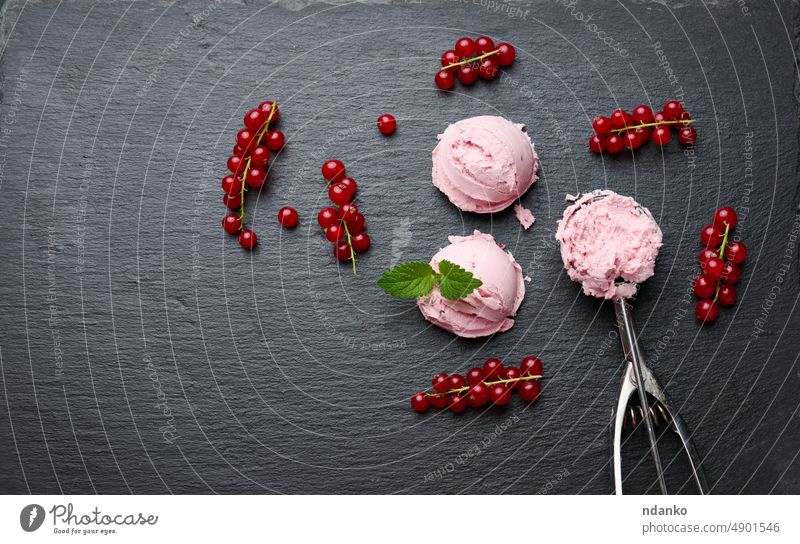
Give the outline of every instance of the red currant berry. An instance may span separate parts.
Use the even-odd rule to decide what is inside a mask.
[[[352,258],[352,254],[351,249],[347,241],[342,241],[334,245],[334,254],[337,259],[342,262],[347,262]]]
[[[596,134],[600,135],[608,133],[613,127],[610,119],[611,118],[599,115],[593,118],[592,125],[594,130]]]
[[[670,100],[664,104],[663,110],[663,114],[666,120],[673,120],[677,119],[684,110],[682,105],[679,101],[675,100]]]
[[[325,229],[334,224],[338,224],[339,220],[338,212],[333,208],[328,207],[321,209],[318,213],[318,222],[321,228]]]
[[[485,80],[489,80],[493,79],[498,75],[499,71],[498,64],[494,59],[490,58],[485,58],[480,62],[479,66],[478,73],[481,78]]]
[[[223,190],[225,194],[235,195],[241,193],[242,183],[241,178],[231,175],[223,177],[221,185]]]
[[[456,413],[460,413],[466,410],[468,405],[466,397],[460,394],[454,394],[450,396],[449,403],[449,407],[452,412]]]
[[[710,323],[714,321],[718,316],[718,305],[710,299],[703,299],[697,303],[695,310],[695,314],[698,320]]]
[[[746,258],[747,254],[746,246],[741,242],[736,242],[734,241],[727,245],[725,252],[725,258],[735,264],[740,264],[744,262]]]
[[[741,276],[741,271],[739,267],[734,264],[730,262],[726,262],[723,267],[722,273],[720,278],[723,284],[730,285],[735,285],[740,280]]]
[[[242,221],[238,214],[230,213],[223,218],[222,223],[224,230],[229,234],[236,234],[241,230],[242,226]]]
[[[346,175],[346,170],[344,164],[338,160],[329,160],[322,164],[321,170],[323,178],[329,183],[333,183],[341,181]]]
[[[665,145],[671,141],[672,136],[671,131],[668,127],[664,126],[660,126],[655,128],[652,135],[652,140],[659,145]]]
[[[438,88],[442,90],[449,90],[454,86],[455,78],[452,72],[448,71],[440,70],[435,77],[435,83]]]
[[[471,386],[467,394],[467,402],[470,407],[475,408],[479,408],[485,405],[489,400],[489,388],[485,385],[481,383],[478,383]]]
[[[714,217],[713,224],[723,230],[725,229],[726,225],[732,230],[737,224],[738,217],[735,211],[732,207],[726,206],[716,210]]]
[[[650,141],[652,132],[650,127],[640,127],[635,129],[636,134],[640,137],[640,145],[646,143]]]
[[[485,377],[484,371],[481,368],[475,367],[469,370],[466,375],[466,380],[469,385],[474,385],[483,381]]]
[[[520,364],[520,369],[523,376],[529,375],[538,376],[543,375],[543,365],[540,359],[534,356],[528,356],[523,359]]]
[[[248,129],[243,129],[238,132],[236,137],[237,145],[241,148],[245,150],[249,150],[254,144],[254,139],[256,136],[256,134]]]
[[[497,45],[498,54],[496,55],[497,61],[499,65],[505,67],[510,65],[514,62],[515,58],[515,48],[511,44],[504,42]]]
[[[724,264],[722,260],[718,258],[711,258],[706,261],[701,267],[708,279],[715,282],[721,278],[724,268]]]
[[[343,227],[337,223],[331,225],[325,229],[325,235],[328,240],[329,241],[335,244],[342,242],[346,237],[346,233]]]
[[[276,122],[279,118],[279,109],[276,103],[274,106],[274,114],[273,111],[273,101],[264,101],[257,107],[266,113],[266,119],[271,123]],[[273,116],[270,118],[270,114]]]
[[[736,303],[737,297],[737,293],[736,288],[730,285],[722,285],[716,298],[721,305],[730,306]]]
[[[262,167],[265,170],[270,158],[270,152],[266,146],[260,145],[254,148],[251,154],[251,160],[253,165]]]
[[[297,224],[299,219],[299,215],[295,209],[291,207],[284,207],[279,210],[278,215],[278,220],[281,225],[286,228],[294,228]]]
[[[358,232],[351,235],[351,241],[353,249],[357,252],[363,252],[369,249],[371,242],[369,235],[363,232]]]
[[[242,158],[244,158],[245,154],[246,154],[246,150],[242,148],[237,144],[233,146],[232,155]]]
[[[501,374],[501,378],[505,380],[516,380],[522,375],[519,369],[515,367],[505,367]],[[518,383],[517,381],[513,381],[505,384],[508,388],[513,389],[517,387]]]
[[[642,142],[640,136],[634,131],[630,131],[623,134],[623,139],[624,147],[630,150],[634,150],[640,147]]]
[[[448,377],[448,385],[450,390],[462,388],[466,386],[466,380],[462,375],[458,374],[454,374],[449,376]]]
[[[259,188],[265,183],[266,179],[266,173],[261,167],[251,166],[246,175],[246,182],[249,187],[255,188]]]
[[[476,53],[479,55],[492,51],[496,48],[492,39],[486,36],[479,36],[475,41],[475,45]]]
[[[432,395],[428,397],[431,406],[436,409],[442,409],[447,407],[449,403],[449,395]]]
[[[459,80],[463,85],[468,86],[472,86],[478,79],[478,72],[472,65],[469,64],[461,66],[457,73],[457,76]]]
[[[463,37],[456,41],[455,46],[455,50],[459,57],[463,59],[469,58],[475,55],[475,42],[471,38]]]
[[[528,380],[520,385],[518,389],[520,397],[523,401],[530,402],[536,400],[540,394],[541,390],[541,387],[538,381],[532,380]]]
[[[239,209],[242,204],[242,199],[240,194],[229,195],[228,193],[223,196],[223,201],[226,206],[231,209]]]
[[[360,212],[351,217],[348,217],[346,221],[347,227],[351,235],[361,232],[365,226],[365,220],[363,215]]]
[[[429,399],[427,395],[423,392],[417,392],[411,399],[411,405],[414,410],[419,413],[424,413],[429,409],[430,405]]]
[[[705,263],[709,258],[715,258],[720,257],[716,251],[709,248],[704,248],[699,254],[699,261],[701,265]]]
[[[676,120],[685,121],[691,121],[692,119],[691,115],[688,112],[684,111],[676,118]],[[690,123],[681,123],[674,125],[678,128],[690,126]]]
[[[716,281],[712,280],[704,275],[700,275],[693,281],[693,290],[696,296],[702,299],[712,297],[716,291]]]
[[[720,228],[713,225],[707,225],[701,229],[700,238],[704,246],[709,247],[718,247],[722,242],[724,235],[723,231]]]
[[[351,203],[347,203],[339,208],[338,213],[338,217],[341,219],[353,218],[359,212],[358,208],[355,204]]]
[[[588,144],[591,151],[598,154],[602,153],[606,147],[606,141],[604,137],[596,134],[593,134],[589,139]]]
[[[685,146],[694,145],[696,141],[697,137],[696,130],[692,127],[683,127],[678,133],[678,139],[681,144]]]
[[[377,126],[380,132],[385,135],[391,135],[396,131],[397,125],[396,119],[392,115],[388,114],[383,114],[378,117],[377,122]]]
[[[230,171],[236,176],[242,173],[245,166],[245,161],[240,157],[235,155],[230,157],[227,161],[227,166]]]
[[[624,146],[624,142],[621,136],[617,134],[610,134],[606,140],[606,149],[609,153],[614,154],[618,154],[623,150]]]
[[[339,183],[334,183],[329,187],[328,192],[329,199],[336,205],[341,206],[349,202],[352,195],[350,190],[346,186]]]
[[[447,50],[442,54],[441,58],[441,62],[442,68],[459,62],[460,58],[454,50]],[[458,67],[453,67],[448,70],[454,70],[458,69]]]
[[[489,395],[491,400],[493,404],[498,405],[507,405],[511,398],[511,389],[501,384],[497,384],[489,388]]]
[[[640,104],[633,109],[632,114],[633,119],[639,124],[651,123],[654,122],[654,116],[651,108],[644,104]]]
[[[244,125],[250,130],[257,133],[263,126],[266,120],[267,115],[263,110],[257,109],[252,109],[247,112],[244,118]]]
[[[252,250],[257,244],[257,236],[252,230],[248,229],[243,229],[238,236],[238,240],[241,247],[248,250]]]
[[[284,147],[285,143],[285,139],[284,135],[281,131],[277,130],[269,130],[263,140],[264,145],[272,152],[278,152]]]
[[[352,198],[355,194],[357,190],[357,184],[354,179],[349,177],[344,177],[339,183],[345,186],[350,192]]]
[[[663,112],[659,111],[654,114],[654,122],[659,123],[660,123],[666,120],[666,119]]]
[[[433,376],[431,384],[436,392],[443,393],[449,390],[448,376],[444,373],[438,373]]]
[[[495,358],[489,358],[484,362],[483,367],[484,372],[487,380],[498,378],[503,369],[503,364],[499,359]]]
[[[623,109],[618,108],[613,111],[611,117],[612,126],[617,129],[621,129],[629,127],[636,125],[636,123],[632,116],[626,111]]]

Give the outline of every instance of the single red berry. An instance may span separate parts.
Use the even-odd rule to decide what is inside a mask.
[[[257,244],[257,236],[252,230],[248,229],[243,229],[238,236],[238,240],[241,247],[248,250],[252,250]]]
[[[684,121],[688,121],[674,125],[678,128],[690,126],[688,122],[692,120],[691,116],[688,112],[684,111],[675,119],[677,120]]]
[[[242,182],[240,177],[236,177],[232,175],[228,175],[223,178],[221,185],[223,190],[225,194],[235,195],[240,193],[242,186]]]
[[[338,160],[328,160],[323,163],[321,170],[323,178],[329,183],[333,183],[341,181],[346,175],[346,170],[344,164]]]
[[[700,239],[704,246],[712,248],[718,247],[722,242],[724,235],[722,229],[713,225],[707,225],[701,230]]]
[[[294,208],[290,207],[284,207],[279,210],[278,215],[278,220],[281,225],[286,228],[293,228],[297,225],[299,218],[298,212]]]
[[[495,358],[489,358],[484,362],[483,367],[487,380],[498,378],[503,368],[503,364],[499,359]]]
[[[468,404],[466,397],[460,394],[454,394],[450,396],[449,403],[449,407],[452,412],[456,413],[460,413],[467,409]]]
[[[722,260],[718,258],[712,258],[707,260],[704,264],[701,264],[704,273],[708,278],[708,279],[715,282],[721,278],[724,268],[724,264]]]
[[[236,139],[237,143],[242,149],[247,150],[251,149],[254,145],[254,138],[256,137],[256,133],[247,129],[241,129],[237,134]]]
[[[667,120],[673,120],[677,119],[684,110],[682,105],[679,101],[675,100],[670,100],[664,104],[663,111],[664,118]]]
[[[736,265],[730,262],[726,262],[723,267],[722,273],[720,277],[723,284],[729,285],[735,285],[740,280],[741,276],[741,272],[740,268]]]
[[[449,389],[448,376],[444,373],[438,373],[433,376],[431,383],[435,391],[442,393],[447,392]]]
[[[338,224],[339,220],[338,212],[333,208],[328,207],[321,209],[318,213],[318,223],[321,228],[325,229],[332,225]]]
[[[663,112],[659,111],[654,114],[654,122],[659,123],[660,123],[666,120],[666,119]]]
[[[523,376],[530,375],[539,375],[539,376],[543,374],[543,366],[542,361],[538,358],[534,356],[528,356],[523,359],[520,364],[520,369]]]
[[[351,195],[351,200],[357,191],[357,184],[354,179],[349,177],[344,177],[339,183],[345,186],[349,191]]]
[[[345,221],[348,229],[351,235],[358,233],[364,230],[365,224],[365,220],[363,215],[359,212],[352,216],[353,217],[348,216]]]
[[[606,134],[613,128],[610,118],[603,116],[599,115],[594,117],[592,124],[595,133],[599,135]]]
[[[487,53],[494,50],[495,46],[493,40],[486,36],[479,36],[475,41],[475,49],[477,54],[480,55]]]
[[[738,242],[734,241],[727,245],[725,252],[725,258],[734,263],[735,264],[740,264],[744,262],[746,258],[747,254],[746,246],[742,242]]]
[[[589,139],[588,144],[591,151],[598,154],[602,153],[606,148],[606,141],[605,137],[597,134],[593,134]]]
[[[642,142],[640,136],[634,131],[628,131],[623,135],[623,139],[624,147],[630,150],[634,150],[640,147]]]
[[[701,265],[711,258],[715,258],[719,257],[718,253],[714,250],[709,248],[705,248],[699,252],[699,261]]]
[[[452,72],[448,71],[440,70],[435,77],[435,83],[438,88],[442,90],[449,90],[454,86],[455,78]]]
[[[470,407],[475,408],[479,408],[485,405],[489,400],[489,388],[485,385],[481,383],[478,383],[471,386],[467,393],[467,402]]]
[[[357,252],[363,252],[369,249],[371,244],[371,240],[368,234],[363,232],[358,232],[351,235],[351,241],[353,249]]]
[[[486,376],[484,372],[481,368],[475,367],[469,370],[466,375],[467,384],[472,385],[482,382]]]
[[[253,165],[262,167],[265,171],[270,158],[270,152],[266,146],[260,145],[254,148],[251,154],[251,160]]]
[[[640,104],[633,109],[632,114],[633,119],[639,124],[651,123],[654,122],[654,116],[651,108],[644,104]]]
[[[468,64],[460,67],[457,73],[457,77],[462,84],[466,86],[470,86],[474,84],[478,79],[478,72],[472,65]]]
[[[656,127],[652,135],[652,139],[656,144],[661,145],[665,145],[671,141],[672,135],[671,131],[668,127],[664,126]]]
[[[453,50],[447,50],[442,54],[441,58],[441,62],[442,68],[459,62],[460,59],[457,53]],[[454,70],[458,69],[458,67],[453,67],[448,70]]]
[[[455,46],[455,51],[462,59],[466,59],[475,56],[475,42],[470,38],[466,37],[462,37],[456,41]]]
[[[242,173],[245,166],[245,161],[240,157],[235,155],[230,157],[227,161],[227,166],[230,171],[236,176]]]
[[[234,213],[230,213],[225,216],[222,221],[222,224],[225,231],[230,234],[236,234],[241,230],[242,226],[242,220],[238,214]]]
[[[428,396],[423,392],[417,392],[411,399],[411,405],[414,410],[419,413],[424,413],[430,408],[430,404]]]
[[[431,407],[438,409],[442,409],[447,407],[450,401],[449,395],[431,395],[428,397]]]
[[[636,134],[639,136],[640,141],[640,145],[649,142],[651,138],[652,131],[650,127],[640,127],[635,129]]]
[[[496,56],[497,61],[499,65],[505,67],[510,65],[514,62],[515,58],[515,48],[511,44],[504,42],[497,45],[498,54]]]
[[[738,221],[738,217],[735,211],[732,207],[726,206],[716,210],[714,217],[713,224],[723,230],[725,229],[726,225],[731,229],[735,227]]]
[[[623,150],[624,146],[624,142],[621,136],[617,134],[610,134],[606,140],[606,149],[609,153],[614,154],[618,154]]]
[[[695,314],[698,320],[710,323],[714,321],[718,316],[718,305],[710,299],[703,299],[698,302],[695,309]]]
[[[284,147],[285,143],[285,139],[284,135],[281,131],[277,130],[269,130],[263,140],[264,145],[272,152],[278,152]]]
[[[242,148],[237,144],[235,144],[232,151],[232,155],[242,158],[244,158],[246,154],[246,150]]]
[[[346,186],[339,183],[334,183],[329,187],[328,192],[329,199],[336,205],[341,206],[347,203],[350,199],[352,195],[350,190]]]
[[[259,188],[265,183],[266,179],[266,173],[261,167],[251,166],[246,175],[246,182],[249,187],[255,188]]]
[[[390,135],[395,132],[397,125],[396,119],[392,115],[388,114],[383,114],[378,117],[377,122],[377,126],[380,132],[385,135]]]
[[[498,63],[490,57],[482,60],[479,65],[478,73],[481,78],[485,80],[489,80],[493,79],[498,75],[499,71]]]
[[[703,299],[712,297],[716,291],[717,286],[717,282],[702,274],[696,278],[693,283],[693,291],[697,297]]]
[[[466,386],[467,384],[465,379],[462,375],[458,374],[455,374],[448,376],[448,385],[450,390],[462,388]]]
[[[267,114],[262,110],[255,108],[257,109],[252,109],[247,112],[244,118],[244,125],[250,130],[254,132],[258,132],[263,126],[267,118]]]
[[[225,194],[223,197],[223,201],[226,206],[231,209],[239,209],[242,204],[242,199],[240,194],[232,194],[234,195]]]
[[[337,259],[342,262],[347,262],[352,258],[352,254],[351,249],[347,241],[342,241],[334,245],[334,254]]]
[[[498,405],[507,405],[511,398],[511,389],[501,384],[497,384],[489,388],[489,395],[491,400],[493,404]]]
[[[346,220],[349,218],[351,219],[359,212],[358,208],[355,204],[351,203],[346,203],[339,208],[338,213],[338,218]]]
[[[273,111],[273,101],[264,101],[257,107],[266,113],[266,119],[268,119],[270,123],[275,123],[279,118],[279,109],[276,103],[274,106],[274,114]],[[270,118],[270,114],[273,116]]]
[[[337,223],[331,225],[325,229],[325,235],[328,240],[329,241],[335,244],[342,242],[346,237],[346,233],[344,228]]]
[[[518,389],[520,397],[523,401],[530,402],[536,400],[540,394],[541,390],[540,384],[535,380],[528,380],[520,385]]]
[[[722,285],[716,298],[721,305],[730,306],[736,303],[737,297],[737,293],[736,288],[730,285]]]
[[[696,141],[697,137],[696,130],[692,127],[683,127],[678,133],[678,139],[681,144],[685,146],[694,145]]]
[[[624,109],[618,108],[613,111],[611,117],[612,126],[617,129],[621,129],[634,126],[636,123],[632,116],[626,111]]]
[[[521,375],[519,368],[513,367],[505,367],[501,374],[501,378],[505,380],[517,380]],[[505,384],[508,388],[513,389],[517,387],[518,383],[517,381],[513,381]]]

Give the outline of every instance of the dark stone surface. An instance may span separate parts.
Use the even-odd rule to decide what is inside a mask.
[[[622,367],[611,307],[585,297],[563,272],[553,234],[566,194],[605,186],[635,197],[654,212],[666,235],[656,275],[641,288],[636,314],[655,370],[691,427],[714,493],[798,493],[800,489],[797,245],[798,114],[796,62],[798,7],[794,2],[765,3],[702,2],[536,2],[513,14],[506,3],[495,13],[472,1],[345,6],[193,1],[61,2],[12,0],[3,5],[2,36],[0,337],[0,490],[9,493],[437,493],[609,493],[608,422]],[[533,280],[513,330],[490,339],[466,341],[427,326],[412,303],[383,296],[374,280],[397,259],[426,259],[456,233],[490,231],[511,250]],[[496,113],[527,125],[543,161],[542,179],[522,200],[537,216],[536,226],[524,233],[510,211],[490,217],[460,214],[430,183],[430,154],[439,132],[456,119]],[[260,248],[250,255],[221,231],[220,181],[235,133],[248,106],[277,96],[289,144],[275,159],[268,186],[247,200],[249,218],[260,237]],[[527,408],[516,398],[507,409],[417,416],[407,399],[437,371],[463,371],[491,355],[516,361],[529,353],[543,357],[547,378],[541,400]],[[688,287],[697,270],[698,231],[723,202],[740,207],[742,237],[751,250],[740,287],[741,302],[704,330],[695,322]],[[646,101],[658,104],[679,95],[696,118],[701,141],[689,157],[675,141],[662,152],[651,144],[635,156],[602,160],[585,149],[592,115]],[[359,276],[335,262],[314,220],[325,199],[318,167],[326,157],[340,157],[357,180],[374,247],[359,262]],[[439,55],[462,33],[491,35],[516,44],[519,59],[501,80],[442,95],[431,85]],[[293,232],[280,230],[274,215],[286,203],[299,209],[302,224]],[[400,129],[391,139],[380,136],[372,123],[384,111],[396,114]],[[636,473],[630,489],[646,490],[648,475]],[[659,42],[675,78],[671,80],[653,42]]]

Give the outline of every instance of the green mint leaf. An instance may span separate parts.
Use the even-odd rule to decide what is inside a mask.
[[[447,260],[442,260],[439,264],[441,279],[439,287],[443,297],[449,300],[456,300],[466,296],[482,285],[482,282],[474,277],[472,273],[467,271],[458,265]]]
[[[415,298],[429,294],[435,285],[437,275],[433,269],[427,262],[417,261],[412,261],[399,264],[383,273],[382,277],[378,280],[377,285],[390,295],[403,298]]]

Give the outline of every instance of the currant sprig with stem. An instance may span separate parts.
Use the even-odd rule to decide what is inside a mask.
[[[483,59],[500,53],[500,49],[494,49],[494,50],[487,52],[477,56],[459,61],[442,67],[441,70],[448,71],[455,68],[481,61]]]
[[[617,134],[635,130],[639,128],[643,128],[663,126],[674,125],[686,125],[694,123],[697,120],[691,119],[686,120],[666,120],[647,123],[643,123],[616,129],[609,130],[608,132]]]
[[[505,379],[500,379],[480,382],[485,386],[504,385],[522,382],[532,380],[538,380],[544,377],[541,375],[526,375],[518,377]],[[452,389],[442,392],[427,392],[426,395],[430,397],[441,397],[465,392],[470,390],[474,385],[465,385],[467,386]]]
[[[245,166],[242,172],[242,186],[240,192],[240,202],[239,216],[244,226],[244,219],[245,197],[247,173],[250,169],[252,162],[252,156],[248,156],[245,163]],[[252,148],[259,146],[262,142],[264,136],[267,132],[274,115],[277,108],[277,101],[273,100],[270,110],[270,112],[263,126],[258,133],[255,139],[255,143]]]
[[[725,229],[723,235],[723,237],[718,250],[718,253],[721,257],[725,255],[725,250],[728,244],[728,240],[731,226],[728,222],[725,222]],[[719,294],[723,284],[721,280],[717,280],[717,284],[714,298],[712,302],[716,303],[719,297]]]

